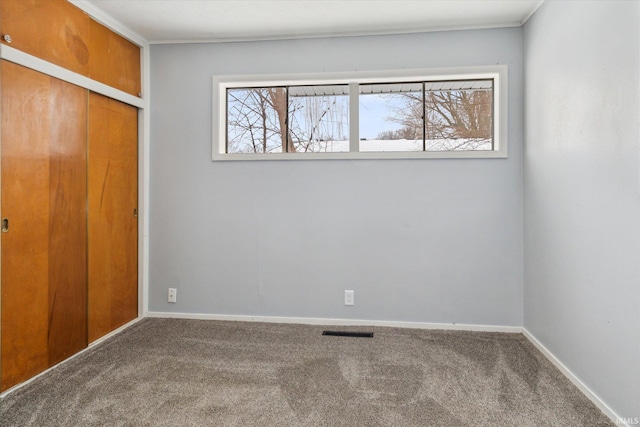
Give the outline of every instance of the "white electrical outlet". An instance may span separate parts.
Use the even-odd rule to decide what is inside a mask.
[[[177,289],[175,288],[169,288],[168,291],[168,302],[171,303],[176,303],[177,301]]]
[[[345,290],[344,295],[344,304],[350,306],[354,305],[354,291],[352,290]]]

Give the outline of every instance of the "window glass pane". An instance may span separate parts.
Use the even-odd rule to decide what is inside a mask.
[[[456,80],[454,76],[449,80],[429,81],[365,83],[359,85],[359,152],[490,151],[497,149],[494,140],[494,79],[490,77],[472,80]],[[268,87],[230,88],[226,90],[226,153],[350,152],[349,133],[349,84],[326,84]]]
[[[348,85],[324,85],[322,86],[295,86],[289,87],[289,139],[288,152],[349,152],[349,102]]]
[[[392,84],[368,84],[359,86],[360,151],[423,151],[423,117],[422,83],[394,83]]]
[[[285,126],[287,110],[286,105],[286,89],[281,87],[273,87],[269,88],[249,88],[227,89],[227,153],[281,153],[284,140],[286,136]]]
[[[425,127],[426,138],[425,145],[427,151],[476,151],[493,150],[493,136],[492,131],[493,113],[493,80],[455,81],[425,82],[425,110],[426,114]]]

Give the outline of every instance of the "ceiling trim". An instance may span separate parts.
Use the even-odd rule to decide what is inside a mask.
[[[141,47],[146,47],[149,43],[142,35],[132,30],[121,22],[102,10],[98,7],[86,0],[67,0],[72,4],[80,9],[90,16],[96,21],[104,25],[135,44]]]
[[[273,41],[331,38],[391,35],[415,34],[435,32],[471,30],[494,29],[520,27],[524,24],[521,22],[511,22],[509,23],[480,25],[472,26],[448,26],[425,29],[414,29],[403,31],[399,30],[360,32],[341,32],[329,34],[282,35],[280,36],[250,37],[218,39],[214,38],[202,39],[158,40],[151,40],[147,42],[152,45],[173,44],[188,44],[211,43],[236,43],[240,42]],[[530,17],[545,0],[541,0],[540,3],[529,16]],[[69,0],[75,3],[83,0]]]
[[[546,0],[539,0],[538,2],[523,19],[520,24],[520,26],[524,26],[527,22],[536,12],[542,5],[545,1]]]

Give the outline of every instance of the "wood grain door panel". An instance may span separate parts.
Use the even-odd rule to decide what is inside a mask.
[[[1,311],[2,391],[48,368],[48,264],[49,186],[48,137],[49,111],[47,99],[49,91],[50,79],[46,76],[24,70],[13,64],[2,61],[0,70],[2,103],[1,153],[2,161],[2,217],[9,219],[9,233],[2,233],[2,307]],[[23,117],[38,117],[38,120],[24,120]]]
[[[0,34],[9,34],[13,39],[10,46],[80,74],[88,76],[90,55],[89,46],[89,32],[90,18],[82,11],[65,0],[0,0]]]
[[[90,32],[90,46],[91,56],[89,64],[89,77],[137,97],[141,90],[141,58],[140,48],[128,40],[117,34],[92,19],[89,26]]]
[[[137,244],[137,218],[133,215],[137,207],[137,109],[91,92],[89,100],[89,150],[88,154],[89,188],[89,343],[136,318],[138,313]]]
[[[27,53],[135,96],[141,92],[141,52],[138,46],[94,20],[77,7],[65,0],[0,0],[0,34],[12,36],[12,40],[10,44],[3,40],[0,42]]]
[[[54,363],[85,347],[87,342],[86,324],[86,253],[86,113],[88,91],[3,60],[0,64],[2,123],[1,135],[2,179],[2,217],[9,219],[9,231],[2,234],[1,362],[2,366],[1,390],[6,389],[44,370]]]
[[[87,346],[87,155],[87,91],[52,78],[49,101],[51,106],[51,136],[49,150],[49,268],[49,364],[53,365],[76,353]]]

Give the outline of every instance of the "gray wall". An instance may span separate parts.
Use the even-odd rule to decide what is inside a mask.
[[[639,54],[640,2],[551,2],[547,1],[525,26],[525,97],[526,123],[525,182],[525,327],[534,335],[590,388],[623,417],[640,417],[640,215]]]
[[[522,326],[522,150],[523,130],[522,29],[508,29],[384,36],[215,44],[153,45],[151,51],[152,116],[151,130],[150,311],[269,316],[315,317]],[[482,65],[509,64],[509,159],[341,160],[258,162],[211,162],[212,77],[218,75],[400,69]],[[344,289],[355,289],[356,306],[343,306]],[[167,287],[178,287],[178,304],[166,303]]]

